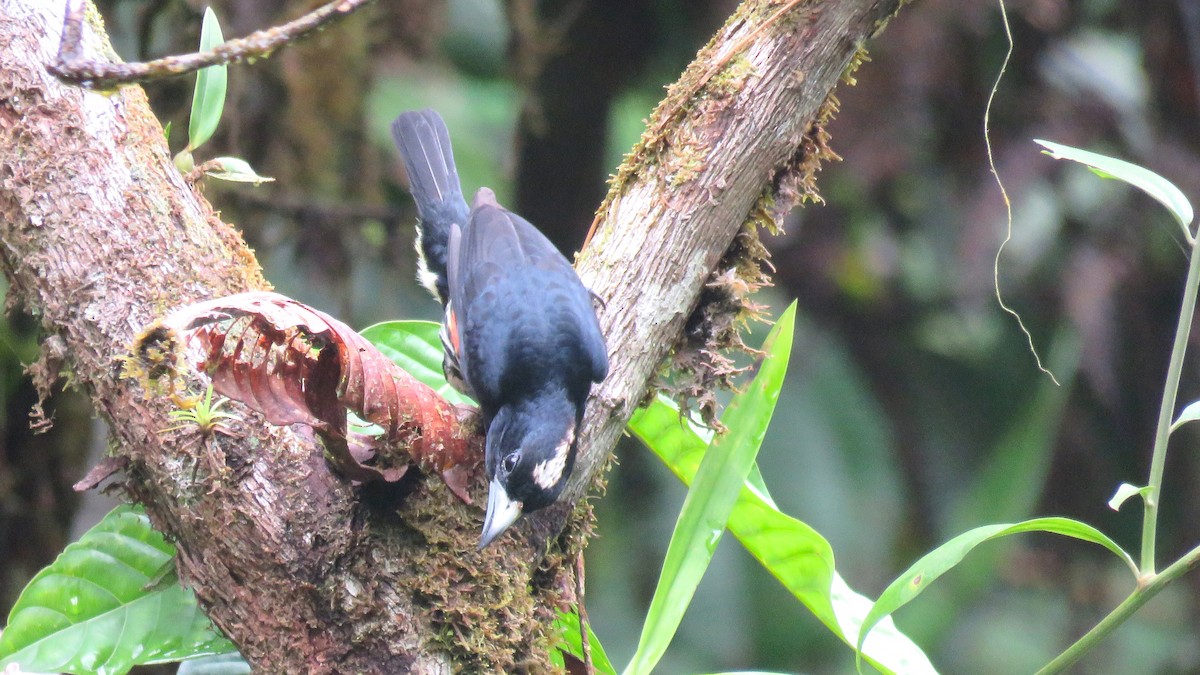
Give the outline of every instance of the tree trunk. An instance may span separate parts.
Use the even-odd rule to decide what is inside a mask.
[[[243,408],[231,432],[171,445],[162,440],[171,404],[121,375],[122,361],[134,336],[152,319],[183,303],[268,287],[237,231],[217,218],[206,201],[174,168],[158,123],[137,86],[106,95],[63,85],[44,70],[57,51],[63,13],[57,2],[0,0],[0,255],[10,286],[9,304],[23,306],[64,349],[45,349],[36,370],[55,375],[63,365],[113,427],[115,452],[131,460],[125,486],[178,545],[180,575],[256,669],[266,672],[486,672],[548,669],[546,629],[559,603],[569,600],[570,564],[587,528],[560,528],[569,504],[524,523],[497,545],[475,552],[481,509],[460,503],[436,480],[412,480],[397,488],[355,487],[329,470],[317,441],[304,427],[274,428]],[[747,1],[697,58],[651,120],[652,129],[613,185],[594,239],[579,261],[584,281],[607,300],[600,316],[612,358],[612,372],[589,409],[578,470],[568,494],[573,504],[596,477],[630,414],[699,300],[701,290],[739,231],[771,205],[796,198],[790,187],[809,185],[822,146],[815,122],[861,44],[901,5],[901,0],[808,1],[772,20],[781,3]],[[84,27],[88,54],[110,54],[101,27]]]

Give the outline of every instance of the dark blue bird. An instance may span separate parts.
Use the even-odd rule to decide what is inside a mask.
[[[438,113],[428,109],[400,114],[391,128],[406,168],[419,215],[417,247],[421,265],[418,277],[446,307],[442,331],[446,379],[479,402],[487,429],[485,466],[490,483],[487,508],[480,547],[486,546],[522,515],[554,503],[574,468],[578,432],[592,384],[604,380],[608,370],[607,351],[588,292],[567,260],[535,226],[499,205],[492,190],[480,188],[470,209],[463,198],[447,130]]]

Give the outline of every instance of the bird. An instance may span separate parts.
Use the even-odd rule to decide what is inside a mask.
[[[593,304],[593,296],[564,255],[531,223],[500,205],[492,189],[479,188],[469,208],[464,199],[448,131],[437,111],[427,109],[401,113],[392,124],[392,133],[406,171],[417,210],[418,280],[443,304],[443,369],[449,383],[478,402],[486,432],[484,466],[488,482],[488,498],[479,548],[485,548],[524,515],[556,502],[573,470],[577,456],[578,434],[592,386],[606,379],[609,367],[607,348]]]

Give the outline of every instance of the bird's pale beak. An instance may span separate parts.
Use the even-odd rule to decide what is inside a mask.
[[[510,499],[504,486],[497,480],[493,480],[489,486],[488,501],[485,519],[479,549],[484,548],[507,529],[519,518],[522,513],[523,504]]]

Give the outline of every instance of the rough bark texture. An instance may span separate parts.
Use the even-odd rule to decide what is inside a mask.
[[[578,547],[578,531],[557,532],[569,506],[527,521],[500,544],[475,552],[480,508],[462,505],[437,480],[408,481],[397,489],[355,488],[330,471],[314,438],[302,428],[272,428],[246,411],[229,436],[163,435],[170,405],[119,376],[132,337],[153,318],[182,303],[267,286],[241,238],[173,168],[158,124],[137,87],[106,95],[64,86],[45,73],[58,45],[63,10],[55,3],[0,0],[0,254],[11,288],[8,300],[38,317],[46,334],[61,339],[71,380],[90,394],[98,411],[113,423],[117,451],[132,460],[126,488],[178,544],[180,574],[248,659],[262,672],[473,672],[545,670],[548,639],[543,633],[570,577],[561,553]],[[814,121],[859,47],[902,0],[811,1],[759,30],[781,4],[748,1],[708,45],[651,120],[652,130],[616,182],[602,212],[603,222],[579,263],[585,281],[608,301],[601,315],[614,366],[589,411],[580,465],[569,496],[577,499],[600,470],[628,417],[698,301],[699,292],[740,229],[771,197],[769,186],[811,179]],[[93,53],[106,53],[105,39],[91,27],[84,42]],[[38,368],[56,374],[60,364],[45,360]]]

